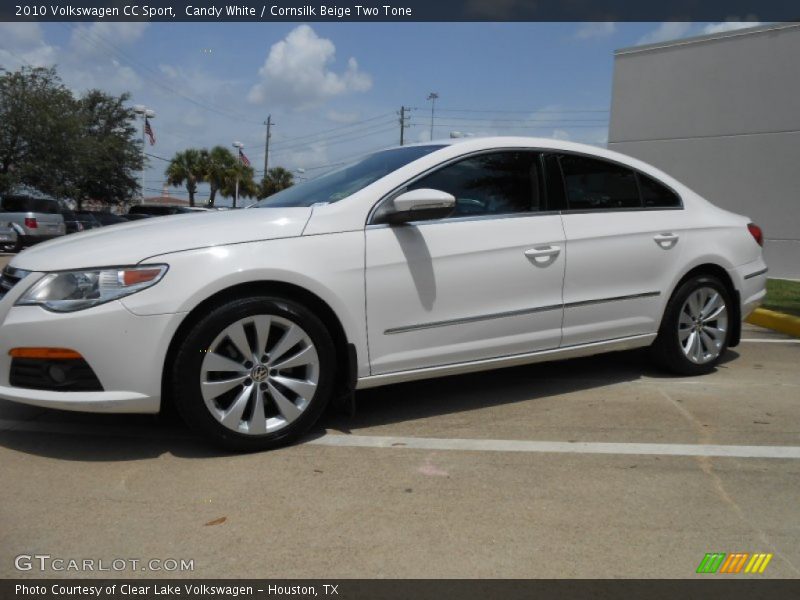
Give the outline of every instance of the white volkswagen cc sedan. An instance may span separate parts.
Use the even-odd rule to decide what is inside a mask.
[[[566,142],[526,138],[487,138],[399,147],[374,153],[344,168],[280,192],[245,210],[176,216],[91,231],[36,246],[18,255],[3,272],[0,294],[0,398],[44,407],[95,412],[154,413],[170,401],[189,425],[217,443],[239,450],[266,449],[290,442],[309,429],[331,399],[350,395],[355,390],[399,382],[647,346],[658,363],[675,374],[698,375],[712,371],[728,347],[739,343],[741,322],[766,294],[761,230],[744,217],[719,209],[665,173],[645,163],[608,150]]]

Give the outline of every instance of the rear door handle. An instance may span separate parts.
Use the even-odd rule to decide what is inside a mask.
[[[661,247],[666,249],[670,249],[676,245],[679,239],[679,235],[669,232],[661,233],[654,236],[654,241]]]
[[[539,246],[529,249],[524,252],[525,256],[538,264],[544,265],[549,264],[554,261],[561,251],[560,247],[549,245],[545,246]]]

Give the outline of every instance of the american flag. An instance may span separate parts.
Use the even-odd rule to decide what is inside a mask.
[[[145,124],[144,131],[149,140],[150,146],[155,145],[156,141],[156,137],[148,119],[145,117]]]
[[[240,148],[239,151],[239,157],[241,162],[244,166],[249,167],[251,164],[249,160]]]

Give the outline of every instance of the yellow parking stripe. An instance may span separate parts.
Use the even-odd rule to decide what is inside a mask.
[[[755,572],[758,567],[759,563],[763,560],[763,554],[756,553],[752,555],[752,557],[750,561],[745,569],[745,573]]]
[[[759,573],[763,573],[773,556],[772,552],[771,554],[766,554],[765,558],[759,569]]]

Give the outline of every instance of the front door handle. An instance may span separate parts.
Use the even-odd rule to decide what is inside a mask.
[[[539,246],[526,250],[524,253],[527,258],[533,261],[536,265],[546,266],[552,263],[559,254],[561,250],[560,247],[549,245],[545,246]]]
[[[670,232],[666,232],[657,234],[653,239],[659,246],[665,249],[670,249],[676,245],[679,239],[678,235]]]

